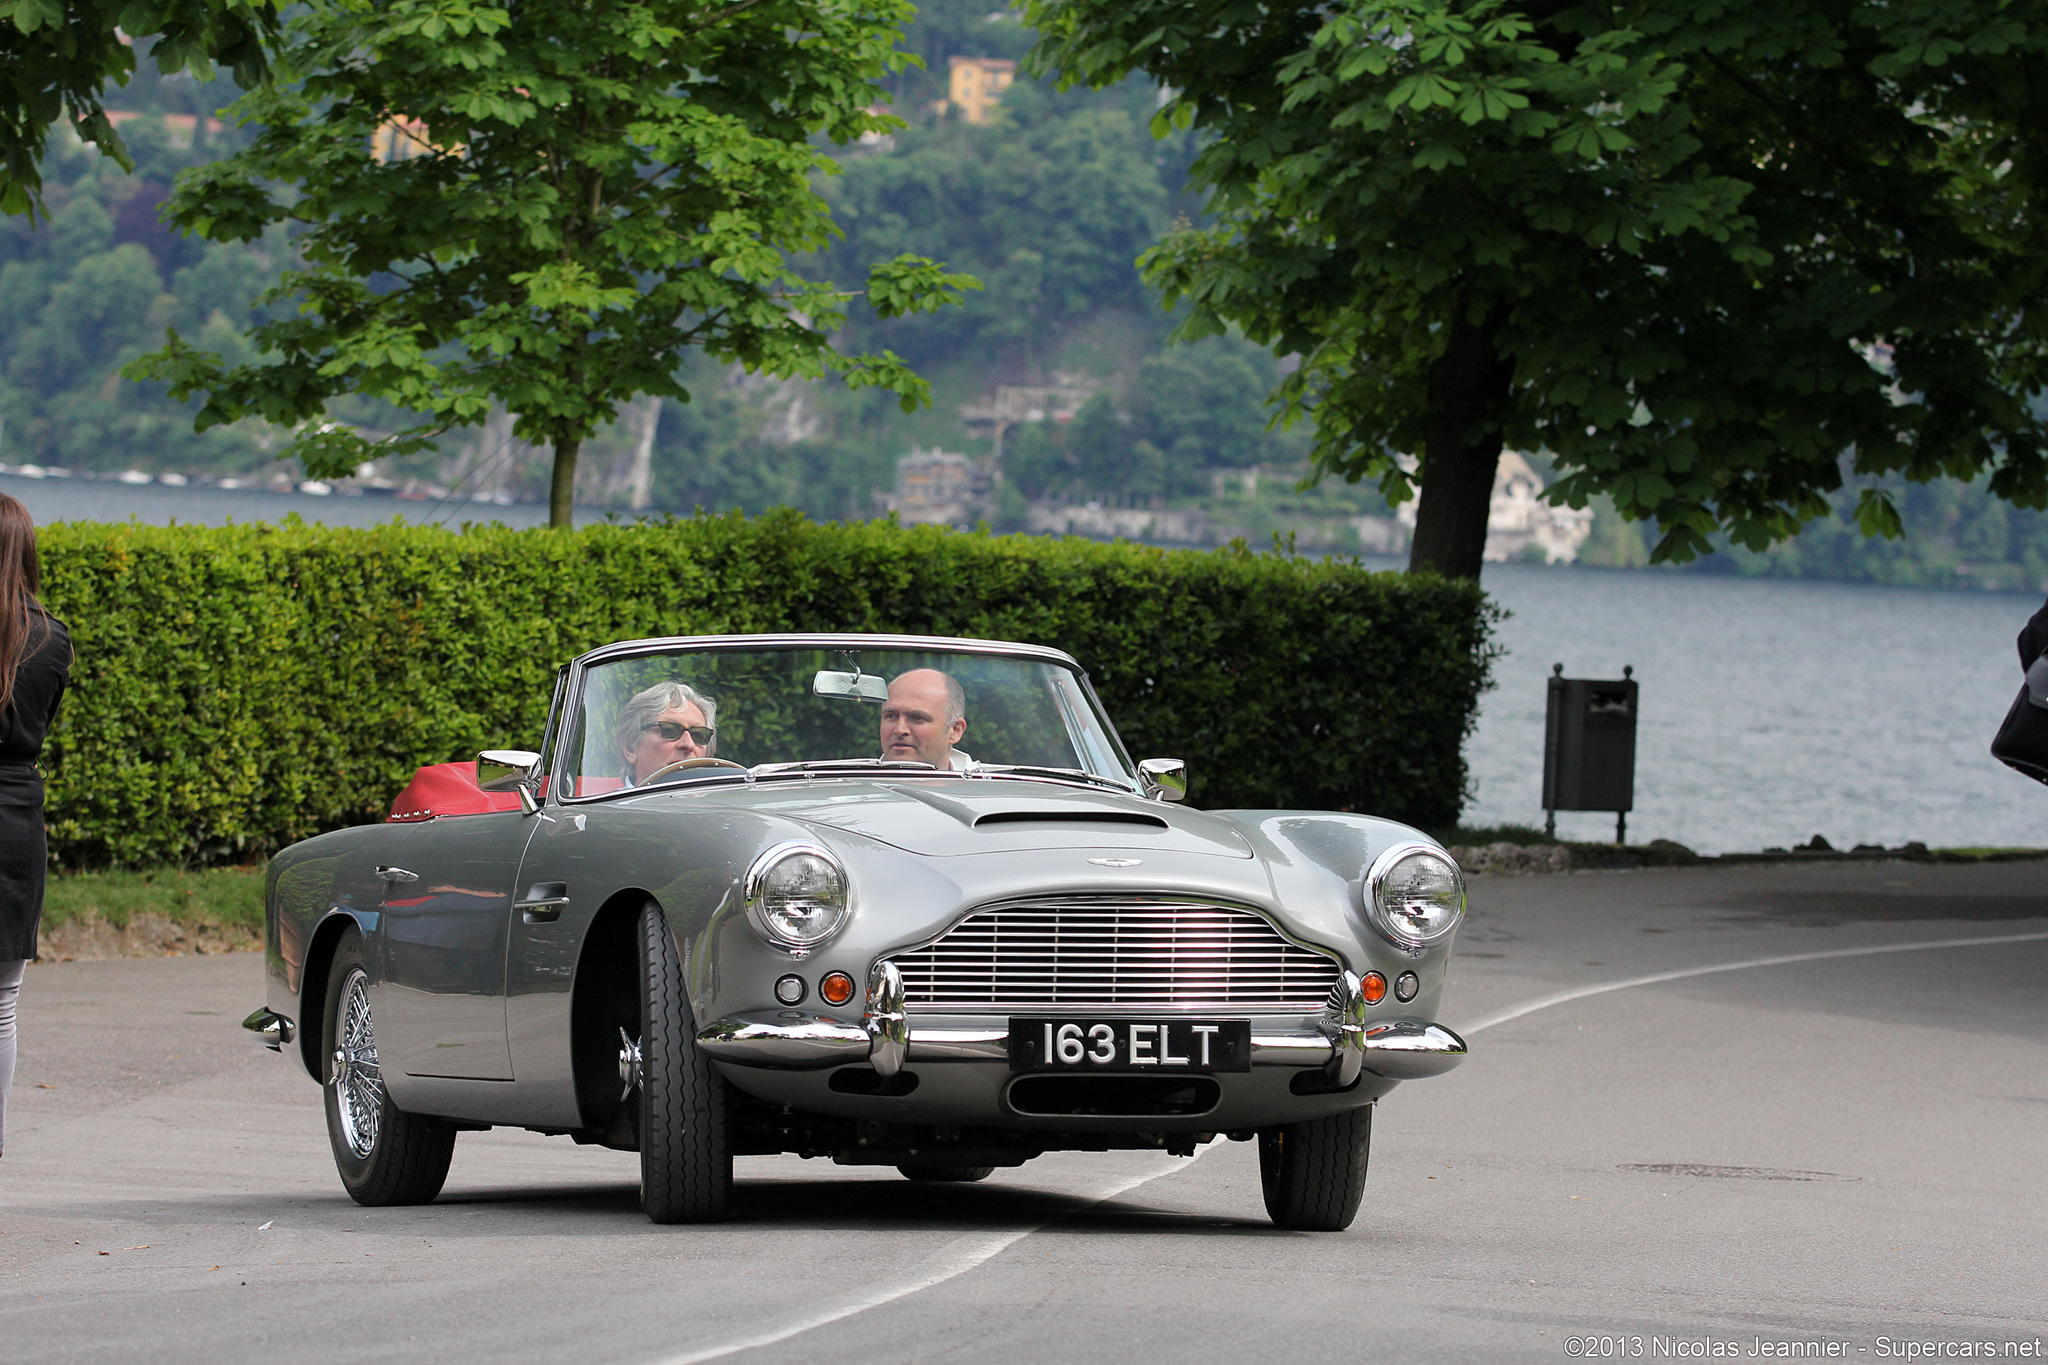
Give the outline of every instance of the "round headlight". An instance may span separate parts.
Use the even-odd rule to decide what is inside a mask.
[[[843,924],[848,908],[848,882],[844,871],[828,850],[813,844],[793,843],[773,847],[756,860],[746,878],[747,913],[751,923],[770,943],[792,950],[808,950],[830,937]]]
[[[1418,949],[1445,938],[1454,929],[1466,906],[1465,886],[1459,869],[1446,852],[1427,844],[1411,842],[1394,845],[1376,858],[1363,879],[1366,916],[1377,930],[1400,947]]]

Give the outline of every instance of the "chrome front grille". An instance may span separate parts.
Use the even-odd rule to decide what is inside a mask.
[[[1134,1008],[1308,1013],[1321,1009],[1340,972],[1335,960],[1286,940],[1260,915],[1241,909],[1189,901],[1105,896],[1011,902],[976,912],[928,947],[892,956],[902,974],[908,1007],[924,1011],[1063,1008]]]

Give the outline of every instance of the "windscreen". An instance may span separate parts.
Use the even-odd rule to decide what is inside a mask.
[[[569,800],[626,789],[733,777],[740,768],[764,775],[782,772],[878,768],[968,775],[1017,768],[1085,774],[1135,789],[1138,778],[1085,685],[1071,669],[1043,661],[991,655],[916,650],[795,648],[768,650],[680,650],[618,659],[586,669],[576,706],[562,732],[558,768]]]

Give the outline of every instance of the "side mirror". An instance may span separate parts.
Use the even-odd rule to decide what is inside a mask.
[[[1184,760],[1172,758],[1143,759],[1139,765],[1145,797],[1163,802],[1176,803],[1185,801],[1187,789],[1187,774]]]
[[[532,779],[541,757],[532,751],[512,750],[488,750],[479,752],[475,760],[475,780],[480,790],[487,792],[517,791],[520,795],[522,811],[531,815],[538,807],[533,790]]]

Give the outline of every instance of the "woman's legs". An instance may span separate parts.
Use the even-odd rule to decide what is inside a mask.
[[[0,1150],[4,1150],[6,1100],[12,1084],[16,1058],[16,1002],[25,971],[25,960],[16,959],[11,961],[0,961]]]

